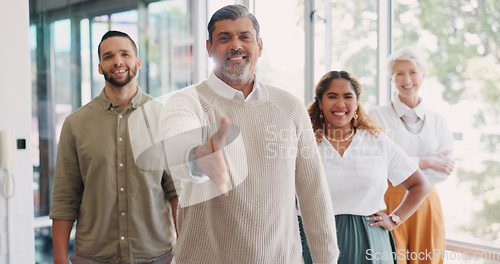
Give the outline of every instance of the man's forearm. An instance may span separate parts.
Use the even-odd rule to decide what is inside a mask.
[[[57,264],[68,263],[68,255],[69,239],[70,235],[73,225],[74,221],[70,220],[61,220],[53,219],[52,227],[52,231],[54,254],[54,263]]]
[[[178,201],[178,197],[176,196],[169,200],[171,204],[172,210],[172,214],[174,225],[176,231],[177,239],[178,237],[177,222],[176,220],[177,216]]]

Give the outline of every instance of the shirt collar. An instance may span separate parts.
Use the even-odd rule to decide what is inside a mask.
[[[398,117],[401,117],[411,111],[414,111],[417,116],[421,119],[423,120],[425,115],[425,110],[423,104],[423,100],[421,97],[419,103],[416,107],[412,108],[409,107],[401,101],[399,96],[397,95],[396,95],[394,100],[392,104],[393,104],[395,112],[397,113]]]
[[[262,88],[254,74],[254,83],[253,88],[250,94],[245,99],[242,92],[233,88],[224,82],[214,74],[213,70],[207,80],[208,86],[216,93],[220,96],[228,99],[246,101],[246,102],[258,100],[262,98]]]
[[[139,86],[136,93],[129,104],[130,105],[126,108],[130,108],[135,109],[141,105],[147,100],[146,95],[141,89]],[[114,104],[107,98],[105,94],[104,89],[103,88],[100,94],[97,98],[96,98],[101,105],[104,109],[104,110],[108,110],[112,108],[118,107],[118,105]]]

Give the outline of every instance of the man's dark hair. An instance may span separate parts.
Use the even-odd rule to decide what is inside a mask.
[[[106,33],[103,36],[98,46],[98,53],[99,61],[101,61],[101,53],[100,48],[103,41],[109,38],[114,37],[123,37],[127,38],[132,42],[134,49],[135,54],[137,57],[138,53],[137,47],[135,43],[129,35],[123,32],[111,30]]]
[[[260,33],[260,27],[258,22],[255,16],[249,12],[245,6],[235,4],[237,5],[228,5],[223,7],[215,12],[212,16],[208,24],[208,28],[209,38],[210,43],[213,44],[213,40],[212,35],[215,29],[215,24],[217,21],[229,19],[233,20],[233,21],[241,17],[246,17],[250,18],[256,31],[257,36],[256,37],[258,41]]]

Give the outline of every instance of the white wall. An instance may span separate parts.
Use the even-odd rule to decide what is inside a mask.
[[[29,1],[0,1],[0,47],[0,130],[13,129],[18,139],[26,139],[27,150],[17,150],[17,165],[13,171],[16,186],[14,196],[8,200],[0,191],[0,264],[34,264],[33,198],[33,182],[31,148],[31,84],[29,38]],[[0,171],[0,187],[3,187],[4,171]],[[12,236],[10,248],[7,240],[9,232]],[[7,206],[8,202],[10,207],[7,214]]]

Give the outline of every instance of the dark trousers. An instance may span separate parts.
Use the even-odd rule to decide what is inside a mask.
[[[313,263],[308,245],[306,236],[304,230],[301,216],[298,216],[298,220],[300,233],[302,245],[302,249],[303,251],[302,253],[304,261],[304,264],[313,264]]]

